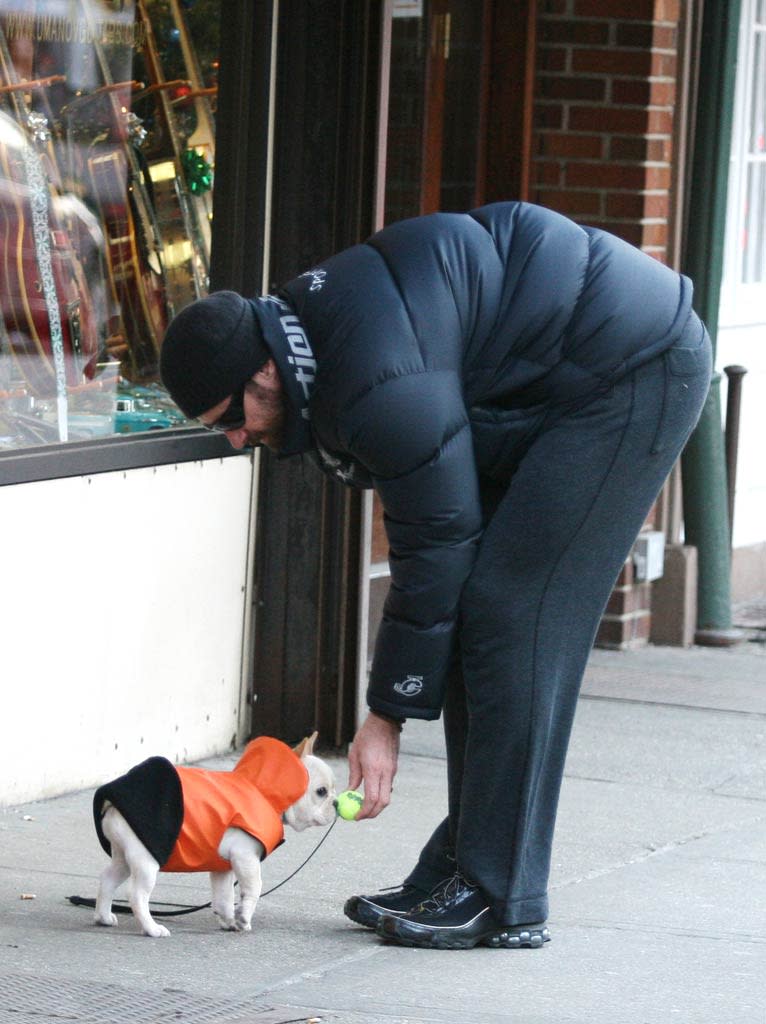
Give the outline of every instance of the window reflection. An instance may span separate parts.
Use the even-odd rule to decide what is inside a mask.
[[[158,383],[158,348],[169,318],[190,301],[207,293],[211,231],[220,0],[147,0],[101,2],[94,0],[0,0],[0,447],[5,449],[172,427],[184,419]]]

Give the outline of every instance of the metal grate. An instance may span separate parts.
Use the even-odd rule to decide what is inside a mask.
[[[140,991],[110,984],[72,982],[29,975],[0,973],[0,1024],[137,1024],[258,1024],[304,1024],[308,1020],[320,1018],[294,1008],[256,1005],[251,1001],[233,1001],[197,996],[178,990]]]

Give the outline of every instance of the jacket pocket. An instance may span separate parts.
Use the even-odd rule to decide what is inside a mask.
[[[469,411],[475,455],[480,475],[504,481],[510,479],[543,423],[548,407],[546,403],[525,408],[508,409],[487,405],[473,406]]]

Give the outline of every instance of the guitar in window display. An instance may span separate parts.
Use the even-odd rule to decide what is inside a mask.
[[[102,83],[100,87],[69,102],[60,112],[67,136],[77,142],[70,148],[79,165],[73,172],[87,181],[90,194],[99,215],[106,242],[106,266],[113,311],[108,327],[109,335],[118,342],[110,347],[120,357],[120,374],[132,382],[144,383],[156,380],[159,348],[167,324],[174,311],[169,299],[163,251],[164,244],[155,209],[152,181],[142,147],[146,137],[141,121],[131,109],[133,96],[145,87],[137,81],[114,81],[105,48],[93,30],[93,48]],[[92,16],[90,6],[82,4],[82,15],[87,24]]]
[[[98,226],[80,199],[63,191],[47,116],[32,106],[33,98],[39,101],[49,87],[64,79],[62,75],[22,80],[0,24],[0,240],[3,274],[0,283],[0,309],[3,319],[2,374],[5,386],[3,392],[56,404],[54,440],[68,440],[68,409],[70,393],[94,376],[99,348],[99,330],[91,291],[79,253],[72,243],[72,223],[78,220],[83,230],[79,235],[98,247]]]
[[[69,122],[68,130],[79,137],[85,125],[90,124],[95,108],[105,103],[111,123],[106,135],[97,137],[89,147],[77,146],[78,155],[84,158],[82,172],[88,183],[90,197],[98,213],[105,240],[107,279],[111,301],[108,322],[109,351],[120,360],[120,373],[129,380],[144,381],[156,378],[159,347],[170,316],[166,296],[162,248],[150,197],[150,187],[140,155],[141,125],[126,108],[123,98],[135,83],[113,83],[69,104],[62,112]]]

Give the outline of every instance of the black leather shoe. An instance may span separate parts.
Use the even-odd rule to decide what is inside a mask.
[[[439,887],[426,899],[408,913],[396,915],[385,914],[381,916],[376,930],[379,936],[402,945],[442,949],[466,949],[481,944],[497,948],[538,948],[551,938],[545,923],[516,925],[503,927],[497,922],[482,891],[458,873]]]
[[[379,893],[367,896],[351,896],[344,905],[344,914],[356,923],[374,929],[383,915],[395,917],[410,911],[422,901],[429,893],[412,885],[405,884],[401,886],[383,890]]]

